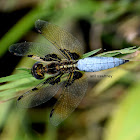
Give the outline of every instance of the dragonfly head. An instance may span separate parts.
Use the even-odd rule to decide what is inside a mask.
[[[36,62],[33,66],[31,70],[32,75],[37,79],[42,80],[40,79],[44,79],[44,67],[42,63],[38,62]]]

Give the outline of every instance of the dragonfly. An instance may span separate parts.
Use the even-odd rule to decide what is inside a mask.
[[[29,108],[37,106],[48,101],[58,92],[61,93],[57,101],[52,109],[50,113],[50,120],[53,125],[57,126],[63,121],[77,108],[79,104],[82,100],[85,94],[88,87],[88,81],[85,72],[94,72],[112,68],[116,67],[129,61],[124,59],[109,57],[94,57],[80,58],[84,52],[82,46],[78,40],[71,34],[58,26],[43,20],[37,20],[35,23],[35,27],[39,33],[49,41],[52,45],[48,45],[44,43],[40,43],[26,42],[14,44],[10,46],[9,51],[13,54],[19,56],[25,56],[37,60],[37,62],[32,66],[31,71],[32,75],[37,79],[41,81],[37,86],[18,97],[17,102],[17,106],[23,108]],[[45,78],[48,73],[50,77]]]

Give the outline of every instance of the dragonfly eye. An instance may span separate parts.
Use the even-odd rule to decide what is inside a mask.
[[[41,79],[39,80],[44,79],[44,68],[42,63],[38,62],[34,64],[31,70],[32,75],[37,79]]]

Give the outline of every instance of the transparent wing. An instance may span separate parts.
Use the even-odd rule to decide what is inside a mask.
[[[70,51],[71,53],[74,52],[80,55],[83,54],[84,51],[83,48],[78,40],[72,35],[63,29],[61,29],[61,28],[57,26],[52,24],[45,21],[39,20],[37,20],[35,24],[35,26],[39,33],[40,33],[49,41],[53,44],[59,48],[57,49],[66,49]]]
[[[56,47],[47,45],[48,44],[41,43],[25,42],[24,43],[20,43],[14,44],[10,46],[9,51],[13,54],[19,56],[26,56],[35,58],[33,57],[35,56],[44,58],[47,54],[58,54],[56,55],[60,58],[64,58],[64,57]]]
[[[62,84],[63,83],[59,83],[54,85],[49,84],[49,81],[47,84],[46,81],[43,81],[34,88],[33,89],[28,91],[19,97],[17,101],[17,106],[21,108],[29,108],[40,105],[41,104],[46,102],[52,98],[57,92],[59,89],[59,88]]]
[[[88,86],[87,79],[85,75],[84,75],[79,79],[75,80],[73,84],[71,84],[71,85],[64,88],[61,95],[60,96],[60,97],[52,110],[50,116],[50,120],[53,125],[57,126],[59,124],[69,116],[77,107],[83,98],[86,92]]]

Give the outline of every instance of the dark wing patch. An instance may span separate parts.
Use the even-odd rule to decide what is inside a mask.
[[[86,92],[88,86],[87,79],[85,75],[84,74],[81,78],[77,79],[71,84],[69,86],[65,87],[64,88],[61,95],[60,96],[60,97],[55,105],[52,110],[50,114],[50,120],[52,124],[56,126],[58,125],[70,115],[77,107],[83,98]],[[71,77],[72,76],[68,77],[71,78]]]
[[[54,79],[54,81],[58,78],[56,77],[51,77],[47,79],[42,82],[34,88],[28,91],[22,95],[17,99],[17,106],[21,108],[29,108],[34,107],[46,102],[52,98],[57,92],[59,89],[59,87],[63,84],[59,82],[58,84],[56,81],[56,83],[52,85],[52,84],[49,83],[53,81]]]
[[[78,40],[72,35],[63,29],[62,29],[59,27],[53,24],[49,23],[45,21],[39,20],[37,20],[35,24],[35,26],[38,32],[41,34],[49,41],[53,44],[59,49],[65,50],[64,49],[68,50],[72,53],[74,52],[78,54],[78,55],[82,55],[84,51],[83,48]]]
[[[36,60],[43,58],[45,58],[46,55],[51,54],[56,54],[57,56],[57,57],[61,58],[65,58],[58,50],[57,48],[52,45],[53,46],[46,45],[48,44],[41,43],[25,42],[21,43],[19,43],[11,45],[9,49],[10,52],[15,55],[20,56],[25,56],[30,57]]]

